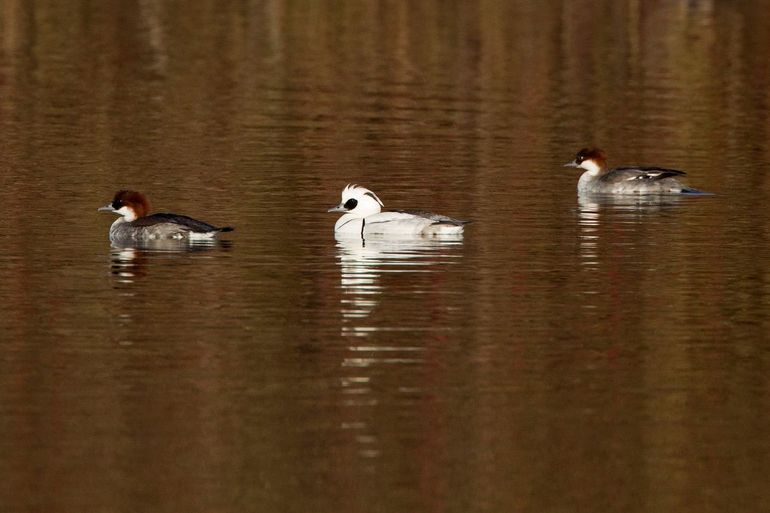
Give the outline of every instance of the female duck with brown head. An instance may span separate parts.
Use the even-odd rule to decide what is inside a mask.
[[[597,148],[583,148],[577,154],[573,161],[564,165],[568,167],[575,167],[585,170],[578,181],[578,192],[592,194],[708,194],[693,188],[688,187],[676,180],[687,173],[678,170],[656,167],[631,166],[608,169],[605,153]]]
[[[149,215],[149,203],[146,197],[137,191],[122,190],[116,193],[112,202],[98,209],[98,211],[115,213],[121,216],[110,226],[109,237],[112,242],[142,241],[164,239],[211,239],[219,233],[233,231],[232,227],[216,227],[207,223],[182,215],[167,213],[160,213]]]

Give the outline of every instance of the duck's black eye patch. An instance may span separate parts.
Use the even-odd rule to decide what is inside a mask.
[[[113,209],[117,210],[123,206],[123,202],[120,200],[114,200],[112,204]]]
[[[356,208],[358,202],[356,199],[352,198],[345,202],[343,206],[348,210],[352,210]]]

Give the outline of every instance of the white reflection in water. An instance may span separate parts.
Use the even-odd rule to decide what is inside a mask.
[[[583,195],[578,195],[578,213],[579,217],[578,224],[580,229],[579,238],[579,254],[583,265],[590,266],[598,266],[598,250],[599,230],[600,214],[599,203],[593,200],[593,196]]]
[[[132,332],[131,328],[135,323],[132,306],[137,296],[141,294],[141,288],[139,284],[152,273],[153,264],[157,267],[158,261],[162,260],[166,261],[171,258],[185,258],[192,255],[208,258],[206,253],[218,249],[227,249],[233,244],[229,241],[191,241],[169,240],[155,240],[121,245],[112,244],[110,251],[110,276],[113,288],[118,292],[115,297],[118,305],[115,309],[116,313],[116,325],[125,327],[125,330],[116,330],[121,334],[117,342],[121,345],[132,345],[133,342],[128,334]]]
[[[679,205],[684,197],[677,195],[640,195],[578,194],[579,256],[583,267],[589,272],[600,270],[602,259],[602,250],[609,244],[627,244],[629,250],[633,249],[635,238],[628,234],[628,240],[622,240],[623,230],[602,230],[602,225],[632,225],[655,220],[650,217]],[[585,309],[593,309],[598,306],[587,297],[581,307]],[[582,293],[587,296],[599,296],[600,289],[584,289]],[[587,279],[586,283],[590,283],[598,286],[599,282]],[[608,238],[612,236],[612,240],[602,240]]]
[[[198,254],[217,249],[229,249],[232,245],[232,241],[210,240],[185,240],[163,239],[162,240],[134,241],[118,245],[113,243],[110,252],[110,272],[116,284],[126,285],[131,284],[147,275],[148,265],[153,258],[172,257],[182,255]]]
[[[341,335],[364,337],[376,331],[395,331],[402,330],[413,331],[413,328],[401,326],[374,326],[365,322],[380,302],[385,287],[380,283],[381,276],[386,273],[427,273],[436,271],[435,266],[449,262],[461,256],[452,251],[462,244],[462,235],[446,238],[383,239],[369,238],[365,241],[358,239],[338,239],[337,244],[337,257],[340,267],[342,296],[340,310],[343,321]]]
[[[601,233],[600,228],[602,219],[634,224],[640,222],[648,216],[678,206],[683,198],[679,195],[612,195],[578,194],[578,201],[580,255],[585,266],[597,266],[599,262],[599,255],[598,251]]]
[[[385,275],[394,274],[387,283],[409,282],[415,273],[428,273],[440,271],[443,266],[456,261],[461,257],[462,235],[449,238],[415,238],[403,240],[369,238],[365,241],[358,239],[337,240],[337,258],[340,269],[340,292],[341,335],[350,341],[340,366],[353,374],[340,377],[341,404],[350,410],[351,418],[341,423],[340,428],[350,433],[358,455],[367,459],[379,458],[382,451],[376,431],[369,423],[369,409],[378,405],[378,397],[372,387],[373,376],[368,373],[373,366],[390,365],[408,365],[422,362],[423,347],[398,343],[398,333],[425,331],[436,331],[436,327],[393,325],[381,325],[372,316],[388,293],[388,285],[382,282]],[[372,337],[384,333],[386,337]]]

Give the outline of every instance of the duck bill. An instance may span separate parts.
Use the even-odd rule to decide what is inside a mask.
[[[581,166],[574,160],[565,164],[564,163],[564,167],[568,167],[577,168]]]
[[[349,211],[344,207],[344,206],[340,204],[327,210],[327,212],[336,212],[345,213]]]
[[[98,212],[102,212],[115,213],[115,210],[110,203],[106,205],[101,207],[97,209]]]

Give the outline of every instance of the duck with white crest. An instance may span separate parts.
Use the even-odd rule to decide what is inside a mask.
[[[382,211],[384,204],[375,193],[364,187],[356,185],[347,185],[342,191],[340,204],[327,211],[344,213],[336,222],[334,230],[336,236],[357,236],[363,238],[370,235],[387,236],[441,236],[462,234],[464,226],[471,221],[460,220],[429,212],[410,210],[400,210]]]

